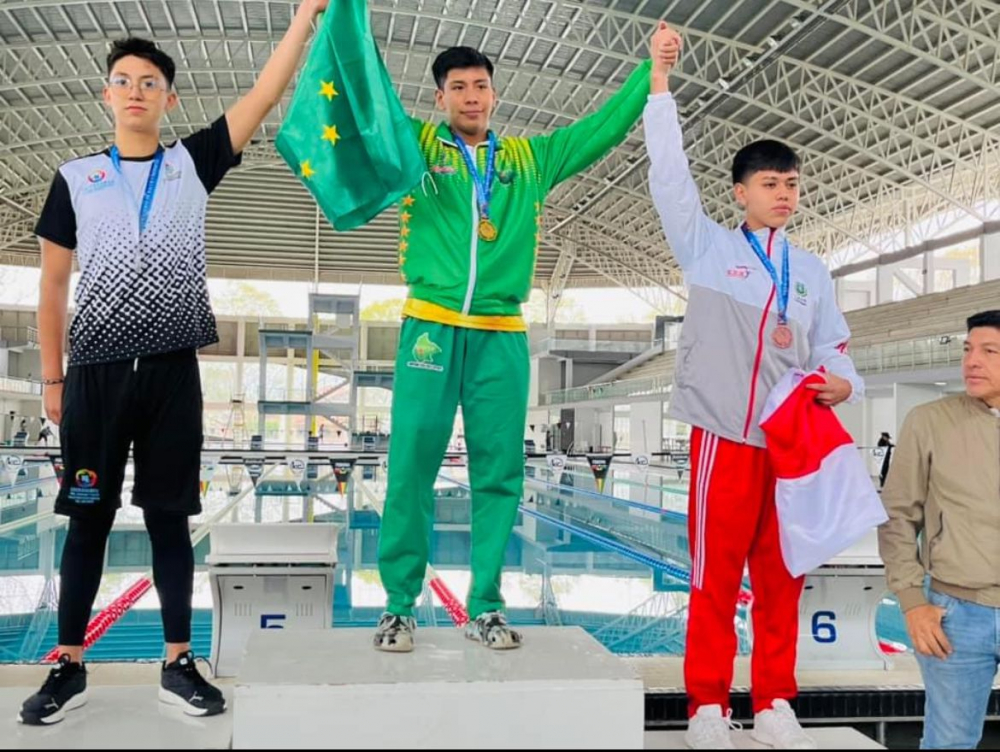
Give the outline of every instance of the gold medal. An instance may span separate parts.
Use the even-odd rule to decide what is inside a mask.
[[[488,218],[480,218],[478,229],[478,234],[481,239],[487,242],[491,242],[496,240],[498,236],[498,230],[495,224]]]

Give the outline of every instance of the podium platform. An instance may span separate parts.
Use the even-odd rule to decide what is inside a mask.
[[[222,715],[209,718],[197,718],[184,715],[181,709],[158,703],[158,685],[152,683],[139,686],[88,686],[89,701],[84,707],[68,712],[63,722],[46,727],[23,726],[15,720],[23,700],[38,688],[0,687],[0,750],[83,749],[172,749],[185,750],[230,748],[232,732],[232,687],[221,686],[231,709]]]
[[[83,708],[69,713],[65,722],[46,728],[24,727],[15,722],[20,703],[39,686],[47,672],[47,666],[0,666],[0,749],[230,749],[235,718],[240,708],[234,701],[234,686],[225,680],[218,683],[229,701],[230,712],[209,719],[185,717],[178,709],[157,703],[158,663],[141,664],[91,664],[90,702]],[[579,729],[565,729],[565,724],[610,724],[611,714],[591,703],[578,703],[582,687],[568,680],[563,691],[550,688],[530,695],[538,701],[538,714],[517,714],[499,692],[479,695],[489,700],[491,732],[495,737],[509,726],[519,726],[531,746],[543,737],[548,746],[598,747],[599,742],[579,740]],[[851,728],[843,726],[807,729],[822,749],[880,749],[874,741]],[[642,724],[639,720],[624,733],[638,727],[645,749],[684,749],[683,730],[642,732]],[[335,705],[320,711],[337,713],[341,727],[325,742],[328,749],[345,745],[345,732],[377,715],[378,700],[373,700],[363,717],[346,719]],[[441,675],[423,678],[433,684],[457,673],[453,653]],[[379,720],[384,727],[406,723],[406,734],[416,730],[409,718],[388,718],[388,713]],[[746,732],[733,734],[738,749],[758,749]],[[436,740],[446,735],[440,727],[428,730],[424,746],[437,746]],[[450,727],[457,713],[454,705],[445,705],[441,725]],[[418,633],[422,650],[431,650],[433,630]],[[317,719],[314,707],[292,725],[310,725]],[[269,708],[261,711],[260,722],[267,725],[279,719]],[[635,670],[651,659],[632,659],[618,662]],[[398,689],[415,704],[422,701],[409,687]],[[295,739],[279,733],[284,742],[273,747],[293,748]],[[493,655],[469,642],[475,660],[481,650],[489,660]],[[329,665],[330,657],[321,654],[315,657],[316,663]],[[351,646],[367,651],[367,642],[359,646],[355,639]],[[408,658],[421,658],[420,650]],[[865,682],[864,672],[855,678]],[[481,738],[481,728],[472,729]],[[454,638],[452,630],[441,630]],[[456,747],[462,742],[452,737]]]
[[[387,654],[371,648],[372,630],[341,629],[297,632],[263,631],[251,635],[234,688],[233,748],[362,748],[476,749],[488,743],[490,748],[570,748],[643,749],[644,743],[644,686],[629,667],[580,628],[525,628],[525,645],[519,650],[497,653],[465,639],[461,631],[452,628],[417,630],[417,649],[411,654]]]
[[[832,727],[830,728],[806,728],[807,733],[817,742],[817,748],[823,750],[876,750],[886,748],[854,729],[843,727]],[[661,732],[647,732],[645,750],[681,750],[688,749],[684,741],[684,731],[665,731]],[[755,750],[753,749],[769,750],[774,748],[753,742],[749,731],[738,731],[733,734],[734,746],[738,749]]]

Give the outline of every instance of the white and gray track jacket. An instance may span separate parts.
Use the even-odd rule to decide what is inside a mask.
[[[644,112],[645,137],[650,160],[649,186],[670,247],[683,272],[690,294],[676,360],[675,379],[668,416],[728,439],[761,447],[766,443],[757,423],[764,403],[773,386],[791,367],[810,371],[821,367],[852,382],[851,403],[863,398],[864,385],[846,351],[851,331],[838,307],[832,278],[821,259],[789,244],[791,281],[787,314],[794,337],[793,346],[782,351],[770,341],[778,320],[777,292],[771,278],[740,229],[728,229],[710,220],[703,208],[684,150],[676,103],[670,93],[650,96]],[[784,231],[765,228],[756,235],[780,272],[785,239]]]

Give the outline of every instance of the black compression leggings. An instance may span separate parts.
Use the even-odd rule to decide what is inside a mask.
[[[160,599],[165,639],[167,643],[190,643],[194,560],[187,515],[144,510],[144,519],[152,546],[154,581]],[[111,518],[71,519],[62,558],[59,609],[59,644],[70,647],[83,645],[86,629],[101,581],[106,544],[113,522]]]

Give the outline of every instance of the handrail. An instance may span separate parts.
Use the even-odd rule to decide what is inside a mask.
[[[32,380],[10,377],[0,377],[0,392],[38,396],[42,396],[42,385],[36,381]]]
[[[648,350],[657,343],[649,341],[636,341],[599,339],[545,338],[537,343],[532,349],[532,355],[556,351],[603,352],[624,353],[638,355]]]
[[[965,332],[926,337],[875,344],[852,349],[850,354],[859,373],[864,374],[872,374],[926,368],[941,368],[961,365],[964,355]]]
[[[38,330],[36,326],[20,325],[15,326],[8,325],[0,327],[0,342],[5,342],[7,347],[17,347],[25,344],[37,346],[39,342]]]
[[[673,380],[665,375],[656,375],[642,378],[595,384],[551,392],[541,395],[541,405],[546,406],[552,406],[587,401],[627,397],[634,397],[654,395],[666,395],[669,391]]]
[[[960,366],[963,358],[966,333],[962,332],[874,344],[851,349],[849,353],[859,373],[863,375],[927,368],[942,368]],[[672,382],[672,373],[642,378],[621,380],[548,392],[540,395],[540,406],[552,406],[614,398],[631,398],[668,393]]]

